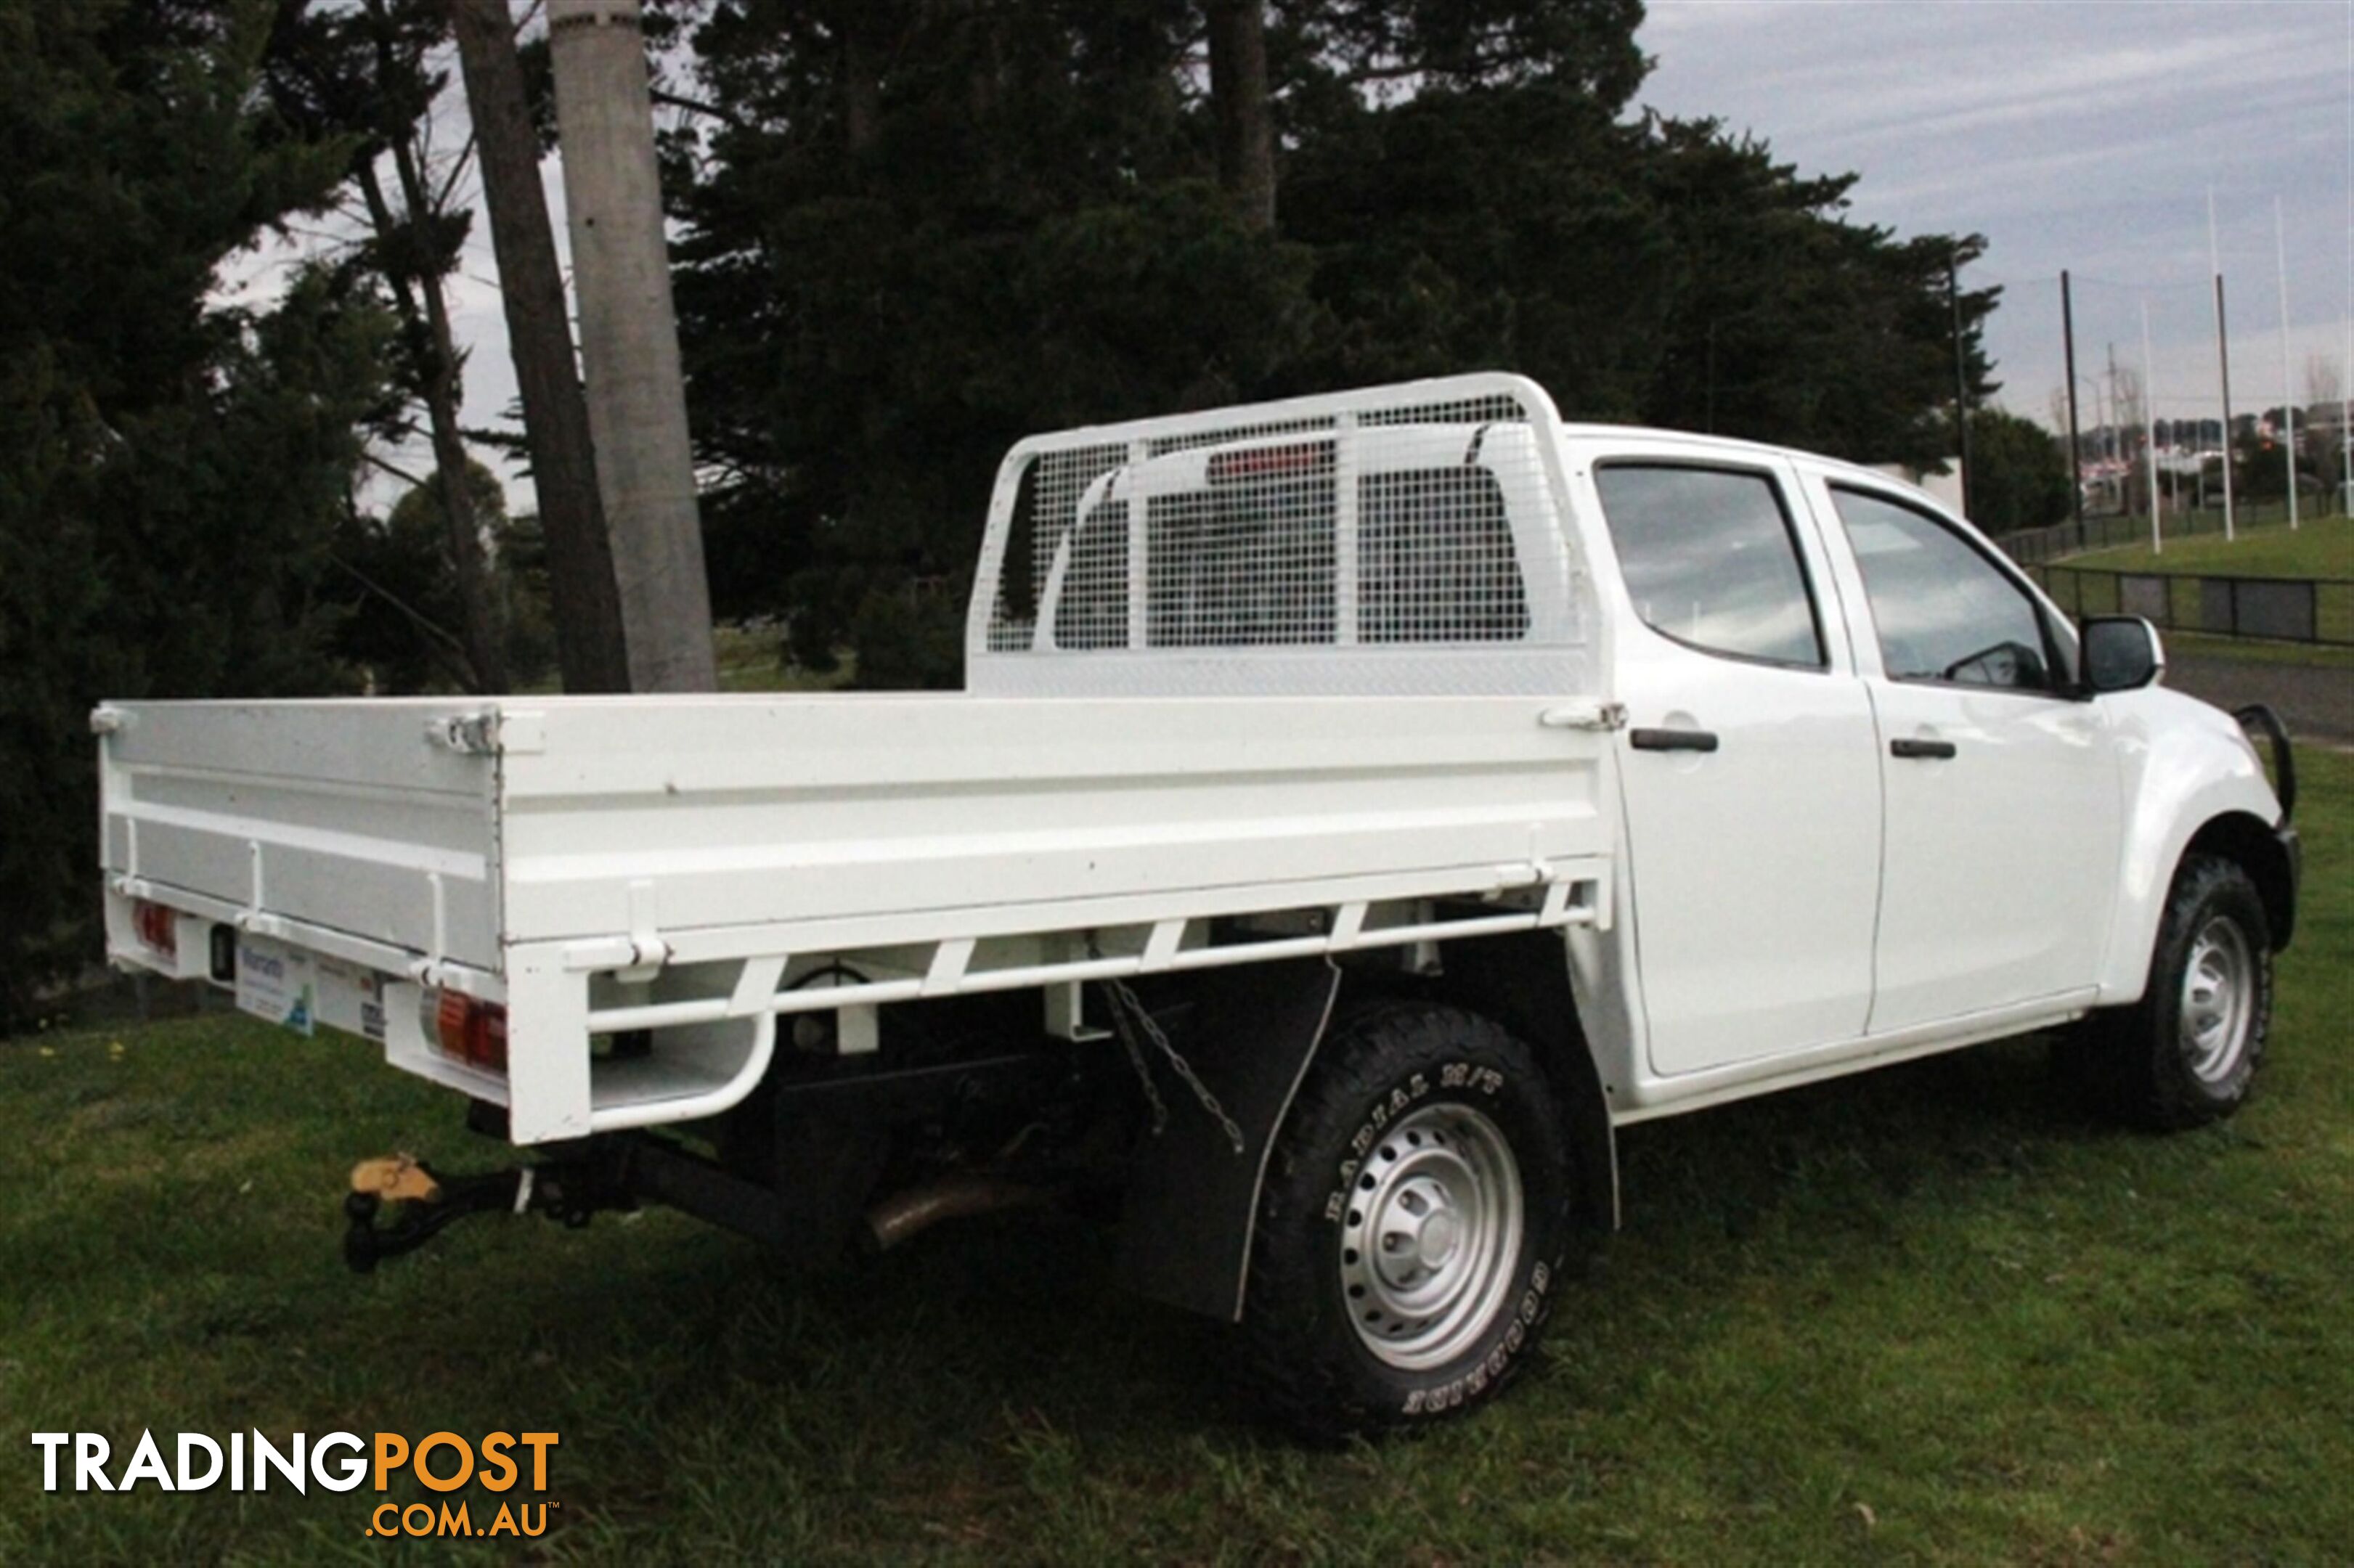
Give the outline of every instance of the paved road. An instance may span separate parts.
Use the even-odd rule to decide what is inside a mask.
[[[2282,714],[2293,735],[2299,739],[2339,746],[2354,746],[2354,670],[2277,663],[2243,662],[2201,656],[2170,656],[2165,683],[2230,710],[2252,702],[2266,702]]]

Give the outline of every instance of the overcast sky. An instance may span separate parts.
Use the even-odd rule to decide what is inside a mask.
[[[2273,203],[2279,197],[2286,224],[2294,394],[2302,401],[2310,355],[2343,363],[2349,290],[2349,154],[2354,154],[2354,3],[2330,0],[1653,0],[1640,42],[1658,62],[1642,100],[1677,116],[1713,115],[1768,140],[1781,157],[1809,172],[1857,172],[1852,215],[1903,233],[1983,233],[1990,249],[1964,281],[2007,285],[1988,334],[2005,407],[2042,419],[2063,376],[2057,274],[2074,273],[2079,375],[2099,376],[2112,342],[2121,364],[2140,365],[2142,302],[2151,309],[2158,414],[2213,413],[2218,394],[2206,195],[2213,187],[2228,302],[2234,410],[2277,406],[2282,399],[2282,334]]]
[[[2158,414],[2207,415],[2218,409],[2207,212],[2213,187],[2229,296],[2235,409],[2275,407],[2283,396],[2283,347],[2274,225],[2275,197],[2285,214],[2291,321],[2287,352],[2295,396],[2304,400],[2310,356],[2345,364],[2354,240],[2354,0],[1652,0],[1639,42],[1657,62],[1640,101],[1678,117],[1714,116],[1761,137],[1805,173],[1857,172],[1852,216],[1903,233],[1984,233],[1990,249],[1965,282],[2007,286],[1988,334],[2005,407],[2043,419],[2062,380],[2057,273],[2075,274],[2079,374],[2098,378],[2112,344],[2121,365],[2140,366],[2142,303],[2150,306]],[[471,350],[464,418],[473,427],[496,423],[515,396],[486,223],[479,222],[452,297],[456,331]],[[453,92],[436,132],[452,146],[463,142],[463,106]],[[543,168],[562,250],[567,250],[559,167]],[[280,270],[265,258],[245,274],[258,294]],[[2094,422],[2094,392],[2085,388],[2084,422]]]

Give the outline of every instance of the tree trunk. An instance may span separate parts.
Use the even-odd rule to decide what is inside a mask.
[[[406,207],[408,239],[398,235],[403,220],[391,213],[373,168],[363,168],[359,181],[382,247],[406,260],[395,260],[387,271],[401,275],[393,293],[406,330],[421,347],[419,395],[426,407],[439,494],[461,609],[461,638],[479,691],[502,692],[506,684],[503,649],[472,491],[469,461],[459,422],[459,384],[456,355],[440,276],[428,276],[415,264],[415,235],[432,214],[412,152],[405,142],[396,142],[391,149]]]
[[[1209,0],[1206,11],[1213,107],[1220,182],[1246,227],[1257,232],[1271,231],[1275,225],[1277,188],[1262,0]]]
[[[610,534],[634,690],[708,691],[716,687],[709,598],[660,190],[639,0],[548,0],[550,37],[587,397],[599,485]]]
[[[863,157],[873,152],[878,143],[881,114],[881,90],[869,29],[873,24],[854,12],[844,20],[840,54],[840,88],[846,151],[854,157]]]
[[[518,387],[541,523],[545,531],[559,668],[565,689],[578,694],[630,690],[628,652],[607,524],[598,490],[588,417],[575,359],[568,313],[512,24],[504,0],[447,0],[460,54]]]

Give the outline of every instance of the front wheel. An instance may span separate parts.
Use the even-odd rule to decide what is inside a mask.
[[[1568,1245],[1574,1192],[1567,1136],[1551,1085],[1529,1047],[1492,1022],[1447,1007],[1392,1002],[1342,1023],[1323,1044],[1278,1137],[1264,1183],[1243,1326],[1256,1387],[1282,1420],[1310,1436],[1334,1437],[1424,1423],[1484,1404],[1519,1372],[1545,1319]]]
[[[2246,1100],[2264,1056],[2272,1009],[2273,975],[2269,928],[2262,898],[2244,868],[2228,858],[2201,854],[2187,857],[2178,872],[2157,937],[2145,996],[2135,1004],[2096,1014],[2061,1046],[2061,1070],[2092,1109],[2131,1124],[2164,1131],[2198,1127],[2229,1117]]]

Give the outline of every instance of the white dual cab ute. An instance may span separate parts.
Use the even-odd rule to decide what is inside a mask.
[[[962,693],[109,704],[98,710],[110,951],[118,963],[219,984],[278,1022],[362,1035],[393,1065],[467,1096],[474,1123],[536,1158],[478,1177],[379,1164],[355,1183],[347,1254],[363,1270],[466,1212],[674,1204],[811,1258],[897,1241],[939,1218],[1060,1196],[1116,1217],[1122,1271],[1149,1294],[1232,1319],[1274,1409],[1313,1432],[1362,1432],[1446,1415],[1492,1396],[1523,1362],[1572,1266],[1616,1223],[1615,1128],[2022,1032],[2056,1030],[2066,1079],[2116,1117],[2167,1128],[2229,1115],[2258,1066],[2299,874],[2286,743],[2266,714],[2272,775],[2238,720],[2158,684],[2162,655],[2147,622],[2064,618],[1971,527],[1902,481],[1797,452],[1681,434],[1564,423],[1536,385],[1490,374],[1081,429],[1022,441],[1000,471],[976,575]]]

